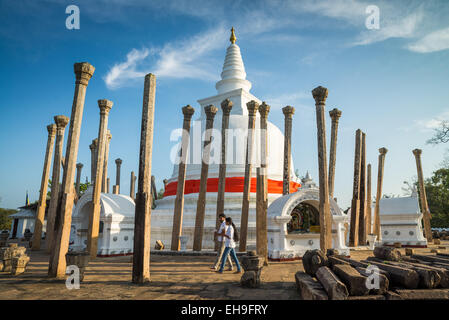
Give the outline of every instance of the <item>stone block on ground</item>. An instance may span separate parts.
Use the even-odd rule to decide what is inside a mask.
[[[306,273],[312,276],[315,276],[318,269],[324,266],[328,266],[329,264],[328,259],[321,250],[317,249],[313,250],[307,250],[303,256],[302,259],[303,266]]]
[[[401,255],[400,251],[395,248],[387,247],[382,246],[384,247],[376,247],[373,251],[373,253],[375,257],[383,260],[394,261],[400,261],[401,259]]]
[[[410,248],[406,248],[405,251],[406,256],[410,256],[414,254],[414,249]]]
[[[18,275],[24,273],[27,265],[30,260],[30,257],[26,255],[20,255],[22,256],[14,257],[11,260],[11,274],[14,275]]]
[[[315,279],[306,273],[301,271],[300,271],[295,274],[295,280],[298,292],[303,300],[328,300],[328,296],[323,286]]]
[[[256,254],[256,251],[248,251],[246,256],[245,254],[241,259],[241,265],[244,271],[245,271],[240,280],[240,285],[244,287],[251,288],[258,288],[260,285],[260,277],[263,266],[264,259]]]
[[[342,282],[346,285],[348,292],[350,296],[359,296],[368,295],[370,289],[366,286],[367,277],[359,273],[356,269],[349,265],[342,264],[338,265],[335,265],[333,269],[334,272]]]
[[[327,267],[323,266],[324,267],[320,267],[316,273],[317,278],[326,291],[330,300],[346,300],[349,294],[347,289],[344,283]]]
[[[433,239],[433,244],[438,245],[442,244],[441,243],[440,239]]]

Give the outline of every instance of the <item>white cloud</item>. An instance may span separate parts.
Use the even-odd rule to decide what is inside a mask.
[[[216,49],[224,47],[226,39],[224,36],[228,31],[221,27],[216,28],[189,38],[167,43],[161,48],[144,48],[140,50],[136,49],[132,49],[128,54],[125,62],[117,63],[111,68],[104,78],[105,83],[109,89],[115,89],[124,86],[131,80],[138,79],[150,72],[154,73],[157,77],[174,78],[185,78],[211,80],[216,80],[218,75],[211,71],[213,63],[208,63],[210,59],[209,54]]]
[[[418,24],[422,21],[423,17],[423,13],[419,11],[399,19],[389,20],[387,19],[381,20],[381,24],[380,29],[367,30],[362,32],[358,37],[356,41],[351,44],[353,45],[366,45],[378,42],[384,41],[391,38],[410,38],[414,36],[417,30]]]
[[[430,33],[425,36],[417,41],[413,43],[408,45],[407,48],[412,51],[420,53],[427,53],[439,51],[449,49],[449,28],[444,28],[446,29],[441,29]]]
[[[115,64],[104,78],[104,80],[108,88],[113,89],[119,87],[126,81],[136,78],[141,77],[145,75],[145,73],[140,71],[136,71],[137,64],[143,61],[149,54],[149,50],[147,48],[141,49],[143,50],[132,49],[127,55],[125,62]]]
[[[448,110],[446,111],[445,111],[433,118],[424,120],[415,120],[415,125],[423,131],[430,131],[440,127],[442,121],[447,120],[449,120],[449,110]]]

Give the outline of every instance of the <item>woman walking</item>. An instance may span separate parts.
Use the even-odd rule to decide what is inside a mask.
[[[219,273],[223,273],[224,266],[227,258],[229,254],[230,254],[235,263],[237,270],[235,273],[241,273],[241,268],[234,248],[236,246],[235,242],[239,241],[238,233],[235,226],[230,217],[228,217],[225,219],[227,228],[220,234],[224,237],[225,241],[225,247],[221,261],[220,268],[217,272]]]

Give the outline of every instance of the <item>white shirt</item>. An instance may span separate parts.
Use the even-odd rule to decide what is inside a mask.
[[[225,234],[230,237],[225,237],[225,245],[226,247],[235,248],[236,245],[234,239],[234,229],[231,224],[226,228],[226,232]]]
[[[226,223],[227,222],[223,221],[220,226],[218,232],[218,234],[220,234],[224,231],[222,230],[226,230]],[[222,236],[218,236],[217,239],[217,240],[221,242],[224,239],[222,239],[223,237]]]

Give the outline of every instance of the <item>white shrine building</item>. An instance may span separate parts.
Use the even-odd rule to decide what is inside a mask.
[[[133,250],[134,228],[135,203],[131,197],[125,195],[119,194],[101,193],[100,200],[101,209],[100,210],[100,220],[98,242],[98,256],[103,257],[124,255],[131,254]],[[93,208],[92,199],[92,194],[93,188],[91,185],[82,196],[78,200],[73,211],[70,237],[69,248],[76,251],[83,251],[87,246],[87,238],[89,222],[89,217],[92,213]]]
[[[381,230],[381,241],[383,245],[392,245],[396,242],[400,242],[403,247],[427,247],[427,239],[424,237],[423,232],[422,221],[423,215],[420,210],[417,192],[413,192],[411,196],[405,197],[381,198],[379,205],[379,210]]]

